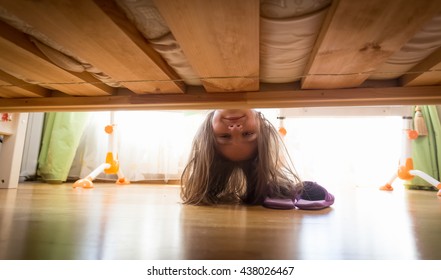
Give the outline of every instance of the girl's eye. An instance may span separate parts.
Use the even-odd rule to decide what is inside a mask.
[[[255,133],[252,132],[245,132],[241,134],[245,137],[247,137],[251,136]]]

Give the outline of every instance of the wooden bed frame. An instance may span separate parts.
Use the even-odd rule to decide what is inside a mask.
[[[375,72],[420,32],[424,26],[441,16],[441,4],[440,0],[371,0],[367,1],[333,0],[326,8],[326,13],[301,75],[291,82],[277,83],[263,82],[261,78],[261,0],[144,0],[155,6],[200,81],[200,85],[188,84],[160,54],[118,5],[118,0],[15,1],[0,0],[0,112],[14,112],[12,123],[0,123],[0,134],[6,135],[0,155],[0,187],[15,187],[28,112],[119,110],[184,110],[230,108],[273,108],[441,104],[441,46],[435,49],[398,78],[379,80],[370,79],[371,74]],[[87,72],[71,72],[55,63],[40,49],[35,41],[44,38],[58,46],[100,70],[120,85],[111,86]],[[432,38],[436,43],[441,38]]]
[[[440,0],[373,0],[367,1],[333,0],[328,7],[301,78],[295,81],[281,84],[275,83],[266,84],[261,82],[260,0],[150,0],[164,19],[201,83],[196,86],[187,84],[159,54],[113,0],[20,1],[0,0],[0,7],[5,13],[0,16],[0,112],[111,110],[209,109],[223,107],[272,108],[343,106],[441,104],[441,46],[398,78],[387,80],[370,80],[370,75],[375,72],[432,20],[441,14]],[[74,73],[58,67],[39,50],[30,38],[38,34],[57,44],[100,70],[119,83],[119,87],[109,86],[86,72]],[[3,18],[7,13],[28,26],[20,30]]]

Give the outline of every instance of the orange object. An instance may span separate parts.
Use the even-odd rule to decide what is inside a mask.
[[[403,116],[402,145],[402,154],[399,163],[398,170],[392,177],[388,183],[380,188],[380,190],[385,190],[389,191],[393,190],[392,183],[398,178],[407,181],[411,180],[417,176],[422,179],[429,183],[438,189],[437,195],[441,197],[441,182],[440,182],[426,173],[420,170],[415,170],[412,157],[412,142],[410,141],[417,139],[419,134],[417,130],[412,130],[412,117],[408,116]]]
[[[407,132],[408,136],[409,139],[414,140],[418,138],[418,132],[415,130],[410,130]]]
[[[81,187],[84,188],[93,188],[94,186],[92,180],[92,178],[88,177],[87,178],[78,180],[73,184],[73,188]]]
[[[280,127],[278,131],[279,131],[279,132],[282,136],[286,136],[287,132],[287,131],[284,127]]]
[[[118,178],[116,182],[116,184],[122,185],[129,184],[130,184],[130,181],[125,177],[121,177],[123,178]]]
[[[388,183],[383,186],[379,188],[381,189],[379,190],[389,191],[393,191],[393,187]]]
[[[116,183],[120,185],[126,184],[130,184],[130,182],[124,175],[122,171],[119,167],[118,153],[116,148],[117,146],[117,140],[114,138],[117,138],[117,127],[114,123],[114,113],[110,111],[110,123],[112,124],[104,126],[104,131],[109,134],[108,141],[108,147],[111,152],[107,152],[106,157],[105,163],[103,163],[91,172],[85,179],[81,179],[75,182],[73,186],[75,188],[79,187],[88,188],[93,188],[93,181],[99,174],[103,172],[106,174],[116,174],[118,177]]]
[[[112,152],[108,152],[106,156],[106,163],[111,165],[109,166],[111,167],[104,169],[104,172],[107,174],[115,174],[118,172],[119,168],[119,163],[118,159],[115,159]]]
[[[399,166],[398,171],[398,177],[403,180],[410,180],[414,178],[415,177],[408,172],[414,169],[413,165],[413,161],[412,158],[407,158],[404,165]]]
[[[105,132],[108,134],[112,134],[113,132],[113,125],[108,125],[106,126],[105,127]]]

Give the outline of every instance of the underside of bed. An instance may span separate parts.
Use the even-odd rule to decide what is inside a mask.
[[[441,104],[441,2],[437,0],[408,1],[404,0],[379,0],[363,1],[341,0],[246,0],[114,0],[16,1],[0,0],[0,112],[105,110],[208,109],[224,107],[261,108],[391,105]]]

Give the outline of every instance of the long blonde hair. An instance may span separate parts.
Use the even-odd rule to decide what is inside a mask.
[[[185,204],[210,204],[243,202],[247,204],[261,204],[266,197],[291,198],[302,189],[301,181],[296,173],[284,144],[278,132],[270,122],[259,112],[255,111],[258,122],[257,150],[254,157],[248,160],[240,162],[235,162],[227,160],[218,153],[212,125],[214,111],[209,113],[194,137],[190,157],[181,177],[181,198]]]

